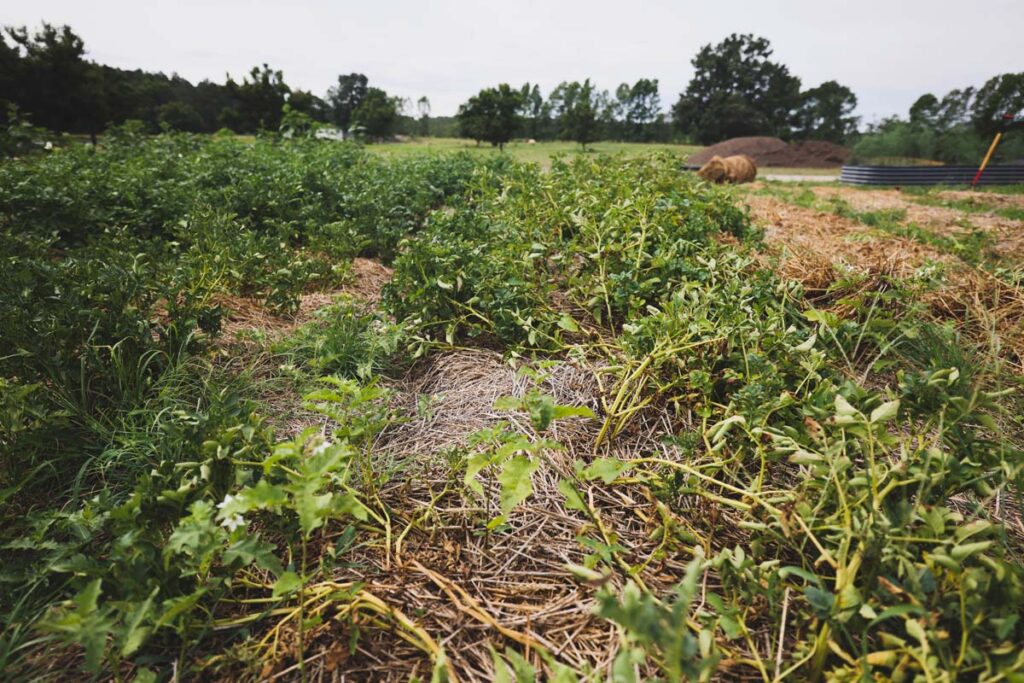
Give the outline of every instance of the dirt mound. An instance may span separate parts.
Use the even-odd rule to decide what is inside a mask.
[[[708,147],[688,157],[688,163],[701,166],[716,155],[725,156],[743,154],[752,157],[759,167],[822,168],[838,167],[848,162],[851,154],[850,150],[834,143],[823,141],[805,141],[789,143],[774,137],[755,136],[734,138]]]

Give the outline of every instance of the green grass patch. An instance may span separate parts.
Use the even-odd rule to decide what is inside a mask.
[[[591,157],[602,155],[621,155],[631,158],[653,155],[659,153],[669,153],[684,161],[690,155],[700,150],[701,146],[660,143],[638,143],[603,141],[592,143],[585,150],[577,143],[569,141],[540,141],[532,145],[520,139],[506,144],[503,152],[517,161],[539,164],[545,168],[550,167],[551,157],[580,155]],[[473,141],[456,138],[433,138],[427,137],[396,143],[384,143],[367,146],[368,150],[374,153],[391,156],[404,156],[425,153],[440,153],[458,151],[475,155],[490,156],[500,154],[499,150],[486,144],[476,145]]]

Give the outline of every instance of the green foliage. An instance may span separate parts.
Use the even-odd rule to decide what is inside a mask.
[[[460,132],[462,136],[489,143],[503,149],[505,143],[511,140],[520,127],[519,111],[524,103],[522,94],[503,83],[496,87],[483,89],[460,107],[456,117],[459,122]]]
[[[336,84],[329,89],[327,99],[331,112],[333,122],[345,133],[349,132],[353,119],[354,113],[364,100],[367,94],[368,80],[364,74],[352,73],[345,75],[339,75]]]
[[[28,118],[22,114],[16,105],[8,103],[4,124],[0,129],[0,158],[20,156],[48,149],[52,149],[54,136],[44,129],[32,125]]]
[[[306,364],[316,374],[332,374],[344,377],[368,380],[375,376],[386,373],[392,367],[393,359],[404,339],[404,330],[380,316],[363,310],[360,305],[350,300],[343,300],[336,304],[322,308],[315,313],[316,321],[300,330],[282,345],[282,349],[299,361]]]
[[[289,580],[309,581],[314,572],[303,563],[286,570],[279,545],[308,540],[329,518],[365,519],[369,513],[348,483],[350,468],[369,486],[375,474],[353,460],[392,414],[379,405],[385,395],[377,387],[335,381],[307,397],[309,410],[320,410],[338,423],[330,444],[309,433],[277,445],[249,397],[258,392],[253,377],[220,368],[208,355],[220,331],[222,294],[264,296],[269,307],[289,311],[306,288],[342,282],[351,254],[389,251],[437,205],[460,193],[479,165],[467,156],[384,161],[351,146],[265,139],[248,145],[223,136],[205,140],[179,134],[146,139],[135,126],[124,126],[98,150],[77,147],[0,166],[0,323],[5,331],[0,348],[0,522],[5,540],[0,607],[0,668],[16,671],[28,649],[53,637],[83,646],[89,670],[108,673],[139,657],[155,666],[187,666],[188,648],[198,647],[213,626],[215,607],[237,590],[236,575],[256,566],[278,578],[266,596],[290,600]],[[382,370],[400,343],[401,331],[384,320],[343,305],[324,316],[322,336],[307,329],[289,347],[312,373],[335,372],[368,378]],[[260,533],[247,529],[250,515],[259,518]]]
[[[369,542],[392,558],[427,515],[404,516],[382,486],[392,473],[372,451],[385,428],[403,419],[382,376],[396,368],[406,347],[421,353],[445,344],[489,344],[519,358],[534,387],[498,401],[494,409],[514,412],[447,454],[457,472],[431,506],[460,478],[484,534],[515,533],[508,521],[530,501],[542,467],[558,476],[566,513],[578,517],[579,560],[568,567],[619,637],[611,679],[707,680],[717,675],[786,679],[1008,679],[1020,673],[1024,576],[1017,547],[996,510],[1024,485],[1019,410],[995,362],[975,355],[953,328],[926,324],[915,301],[938,275],[928,267],[909,280],[851,275],[828,292],[828,309],[811,308],[799,287],[764,267],[756,232],[730,192],[680,174],[676,158],[556,160],[549,173],[501,157],[486,163],[459,156],[384,161],[351,146],[267,137],[250,144],[173,134],[147,139],[127,125],[98,150],[74,149],[0,165],[0,493],[3,565],[0,580],[0,666],[15,679],[34,676],[39,649],[66,642],[88,673],[103,678],[177,670],[182,677],[232,676],[225,642],[259,659],[262,643],[285,639],[303,678],[309,629],[362,607],[374,613],[362,629],[392,618],[433,656],[433,679],[446,680],[449,663],[413,620],[354,581],[346,549]],[[257,295],[286,311],[308,287],[343,281],[347,259],[358,252],[396,257],[382,312],[342,298],[276,347],[299,381],[326,374],[301,403],[322,425],[281,440],[266,425],[257,373],[242,370],[217,343],[223,294]],[[572,671],[540,644],[528,654],[491,650],[496,680],[591,680],[607,672]],[[546,369],[564,361],[596,369],[595,409],[560,403],[544,391]],[[628,512],[649,528],[651,545],[631,548],[613,527],[603,489],[626,487],[648,499]],[[593,454],[564,469],[553,425],[564,418],[595,426]],[[663,425],[662,446],[622,458],[618,447],[652,412]],[[877,212],[855,216],[881,230],[896,230],[900,216]],[[660,578],[686,565],[673,589]]]
[[[716,45],[704,45],[691,62],[696,73],[674,107],[675,122],[680,129],[695,136],[698,141],[705,144],[743,135],[787,134],[790,114],[800,103],[800,79],[791,75],[787,67],[770,59],[773,52],[767,39],[749,34],[732,34]]]
[[[558,115],[561,126],[561,138],[577,141],[585,149],[588,144],[597,140],[599,135],[598,119],[599,109],[598,93],[589,78],[582,83],[576,82],[562,82],[550,96],[555,111]]]
[[[637,141],[648,142],[653,139],[655,132],[655,124],[662,118],[660,97],[658,87],[658,79],[640,78],[632,86],[623,82],[616,91],[617,104],[620,109],[625,129],[624,139]]]
[[[500,183],[488,184],[454,212],[433,215],[426,229],[409,241],[396,261],[395,277],[385,291],[385,303],[398,319],[410,322],[429,338],[455,339],[492,335],[506,343],[523,343],[537,347],[553,347],[578,328],[571,316],[551,306],[553,283],[563,282],[573,303],[596,321],[617,324],[659,300],[666,291],[691,278],[703,278],[703,267],[693,256],[714,247],[713,236],[722,232],[743,238],[752,232],[742,211],[723,201],[724,191],[679,175],[675,160],[663,156],[656,160],[555,163],[547,175],[525,167],[504,175]],[[590,187],[591,193],[580,194],[579,187]]]
[[[378,88],[371,87],[366,90],[365,95],[352,112],[352,121],[362,134],[372,140],[382,140],[390,137],[394,130],[402,103],[401,98],[389,96],[386,92]]]
[[[857,105],[857,98],[850,89],[833,80],[801,93],[801,101],[794,114],[793,131],[795,136],[801,138],[827,140],[838,144],[842,144],[856,135],[859,117],[851,116]]]
[[[995,163],[1014,161],[1024,156],[1024,138],[1008,127],[1002,115],[1018,113],[1024,105],[1024,74],[1001,74],[990,79],[979,89],[969,87],[950,91],[941,100],[931,93],[923,95],[911,106],[907,120],[891,117],[871,127],[854,148],[854,158],[862,160],[896,158],[927,159],[960,164],[978,164],[988,149],[996,132],[1007,132],[993,159]]]
[[[283,107],[290,92],[289,87],[285,84],[282,72],[271,69],[266,63],[261,67],[254,67],[239,85],[229,77],[226,84],[227,90],[237,104],[221,113],[220,123],[238,131],[250,132],[264,130],[276,131],[281,125]]]
[[[635,583],[629,582],[619,596],[605,590],[599,596],[598,614],[621,626],[624,642],[613,664],[612,680],[637,683],[634,666],[644,663],[648,656],[657,657],[669,683],[680,683],[684,681],[708,681],[720,658],[714,644],[713,630],[701,628],[692,633],[688,619],[703,564],[698,558],[688,565],[685,577],[676,587],[675,593],[667,604],[642,591]]]

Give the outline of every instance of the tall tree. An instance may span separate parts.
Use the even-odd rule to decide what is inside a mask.
[[[825,140],[839,144],[843,143],[856,132],[859,118],[852,115],[857,103],[857,98],[850,89],[833,80],[825,82],[820,85],[801,94],[800,104],[794,114],[793,127],[794,136],[801,138]]]
[[[631,86],[626,83],[621,84],[616,92],[620,114],[624,125],[624,138],[635,141],[650,141],[653,137],[653,125],[659,118],[661,111],[661,105],[657,79],[651,79],[641,78]]]
[[[1005,123],[1002,118],[1006,114],[1014,115],[1024,111],[1024,72],[1000,74],[990,79],[977,91],[971,113],[971,119],[976,131],[985,136],[991,136],[1005,128]]]
[[[248,76],[244,78],[242,84],[237,84],[229,77],[227,83],[227,87],[235,101],[234,111],[226,112],[225,121],[241,132],[251,132],[263,129],[276,131],[280,126],[283,105],[287,100],[291,89],[285,84],[281,70],[272,70],[266,63],[260,67],[253,67]]]
[[[520,90],[522,101],[520,113],[523,124],[524,135],[532,139],[545,139],[551,136],[551,104],[544,99],[538,84],[525,83]]]
[[[352,73],[345,75],[339,75],[337,84],[329,89],[327,99],[330,105],[334,122],[346,135],[349,131],[353,118],[353,114],[361,104],[368,93],[368,79],[364,74]]]
[[[293,111],[299,112],[309,117],[315,121],[326,122],[329,118],[328,105],[324,100],[308,91],[298,89],[292,91],[288,98],[288,104]]]
[[[918,98],[911,106],[909,110],[909,120],[911,124],[929,127],[935,127],[939,121],[940,101],[933,93],[926,93]]]
[[[173,130],[197,133],[203,131],[203,121],[199,113],[189,104],[180,100],[173,100],[160,106],[157,111],[157,118],[162,127],[166,127]]]
[[[790,115],[800,100],[800,79],[790,74],[787,67],[770,59],[773,52],[767,39],[749,34],[733,34],[716,45],[704,45],[692,61],[696,73],[673,109],[675,123],[682,132],[693,135],[700,142],[709,143],[736,136],[762,134],[787,135]]]
[[[598,93],[588,77],[583,83],[575,82],[563,82],[552,92],[551,99],[557,113],[561,129],[561,137],[579,142],[583,148],[597,139],[599,130],[598,118],[599,108]]]
[[[501,84],[495,88],[485,88],[460,107],[457,116],[463,134],[478,141],[486,141],[501,149],[517,132],[521,123],[519,113],[523,105],[523,95],[521,91],[514,89],[507,84]]]
[[[419,134],[422,136],[429,136],[429,130],[431,107],[429,99],[424,95],[417,100],[417,111],[419,118]]]
[[[400,113],[401,98],[389,96],[383,89],[369,87],[366,91],[365,95],[352,113],[351,123],[362,128],[363,134],[372,139],[381,140],[391,136]]]
[[[9,99],[30,112],[35,123],[54,130],[86,132],[94,135],[103,128],[107,115],[105,108],[104,85],[101,72],[84,59],[85,49],[83,40],[67,26],[56,27],[45,22],[39,31],[31,33],[25,28],[7,28],[6,32],[20,58],[20,64],[17,69],[17,82],[13,84],[11,96],[3,95],[0,99]]]

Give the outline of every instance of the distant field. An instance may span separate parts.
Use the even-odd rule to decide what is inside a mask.
[[[455,138],[422,138],[405,142],[377,144],[368,146],[369,151],[392,155],[405,155],[425,152],[444,152],[462,150],[486,155],[499,153],[498,149],[487,144],[476,145],[473,141]],[[678,155],[683,159],[703,148],[695,145],[631,143],[621,142],[598,142],[588,146],[586,154],[624,154],[628,156],[641,156],[657,152],[666,151]],[[522,142],[513,142],[505,146],[505,152],[522,161],[533,162],[546,166],[552,156],[583,153],[579,144],[567,141],[552,141],[529,144]]]

